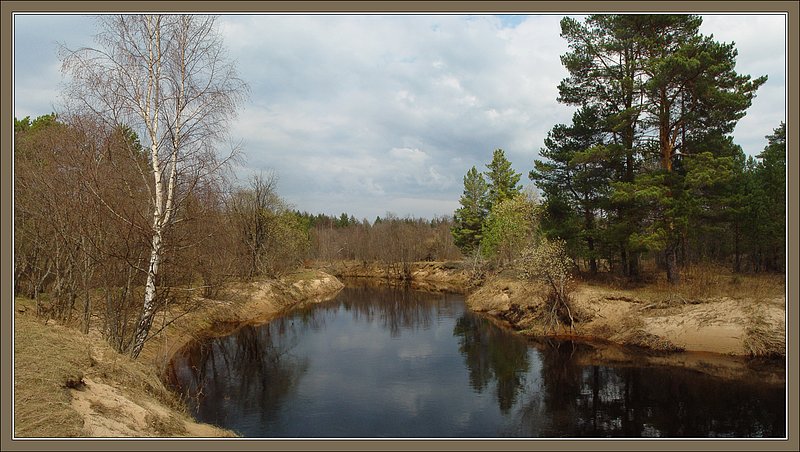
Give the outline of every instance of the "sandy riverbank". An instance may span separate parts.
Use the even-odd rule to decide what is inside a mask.
[[[542,285],[510,276],[495,275],[474,283],[463,263],[421,262],[409,264],[405,272],[413,288],[449,290],[466,293],[466,303],[471,310],[484,313],[504,322],[524,335],[534,337],[549,336],[602,341],[645,348],[657,351],[678,351],[714,353],[731,356],[740,356],[780,354],[785,347],[785,296],[772,280],[767,289],[760,286],[753,288],[753,281],[732,281],[714,293],[705,293],[687,298],[681,290],[655,285],[626,289],[605,284],[577,281],[571,294],[577,313],[575,329],[546,330],[538,317],[548,290]],[[326,271],[339,276],[401,279],[402,273],[376,263],[338,262],[323,265]]]
[[[173,354],[192,340],[229,332],[245,324],[265,322],[302,303],[323,301],[336,295],[343,285],[337,278],[317,270],[304,270],[280,279],[230,285],[223,300],[198,300],[198,308],[183,316],[148,341],[138,360],[132,360],[114,351],[95,329],[85,335],[72,328],[45,322],[35,316],[32,300],[16,300],[15,331],[15,436],[22,437],[224,437],[235,436],[233,432],[197,422],[188,415],[182,402],[165,387],[160,376]]]
[[[754,350],[781,352],[785,347],[785,298],[773,282],[769,289],[747,290],[748,281],[735,283],[723,293],[685,298],[681,293],[646,286],[629,289],[577,281],[572,296],[578,319],[575,329],[544,330],[537,316],[547,291],[542,286],[512,277],[495,275],[476,281],[462,263],[418,262],[402,268],[359,262],[321,263],[321,270],[304,270],[278,280],[232,284],[218,300],[199,300],[199,308],[179,318],[148,342],[139,359],[134,361],[113,351],[96,330],[86,336],[71,328],[47,323],[34,316],[31,300],[16,300],[15,331],[15,435],[22,437],[230,437],[232,432],[196,422],[185,412],[185,406],[163,385],[161,375],[174,354],[192,340],[229,333],[245,324],[264,323],[303,303],[317,302],[334,297],[344,285],[334,276],[390,279],[407,282],[416,289],[465,292],[467,307],[536,341],[556,337],[591,342],[591,347],[581,347],[575,358],[588,364],[603,363],[618,366],[679,366],[725,378],[757,377],[766,383],[785,384],[779,368],[748,359]]]

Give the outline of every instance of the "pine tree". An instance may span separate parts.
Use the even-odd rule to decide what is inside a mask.
[[[785,266],[786,184],[786,130],[785,123],[781,123],[779,127],[775,129],[773,134],[766,136],[768,143],[763,152],[758,155],[760,161],[756,169],[756,175],[764,195],[763,199],[764,219],[762,233],[759,237],[759,242],[763,244],[765,259],[764,263],[765,269],[772,271],[783,271]]]
[[[488,214],[487,201],[488,190],[486,182],[482,174],[473,166],[463,178],[464,190],[460,200],[461,207],[455,211],[454,224],[451,230],[455,243],[464,254],[469,254],[478,249],[481,241],[483,227]]]
[[[687,230],[692,201],[688,199],[694,187],[686,186],[687,169],[679,160],[709,152],[716,158],[715,149],[690,147],[693,142],[707,142],[707,137],[722,137],[730,133],[751,103],[758,87],[766,81],[766,76],[751,80],[749,76],[737,74],[734,69],[736,52],[732,44],[717,43],[710,37],[699,35],[700,17],[691,15],[592,15],[582,25],[573,19],[562,20],[562,33],[572,50],[561,58],[570,75],[559,86],[560,102],[576,105],[594,106],[607,121],[608,142],[621,146],[625,157],[625,171],[623,177],[613,184],[612,204],[616,206],[618,223],[608,229],[621,233],[620,239],[624,242],[623,257],[630,275],[634,275],[633,262],[638,251],[644,249],[662,253],[669,283],[679,283],[678,251]],[[693,171],[697,174],[713,170],[715,159],[697,158]],[[712,166],[705,169],[696,166],[704,163]]]
[[[515,172],[511,166],[511,162],[507,160],[502,149],[496,149],[493,154],[493,159],[487,166],[488,171],[485,173],[488,180],[488,200],[487,207],[490,211],[493,205],[508,199],[521,192],[521,188],[518,184],[521,177],[520,173]]]
[[[599,224],[600,213],[609,209],[609,183],[624,174],[624,155],[620,146],[606,143],[606,136],[595,108],[585,107],[575,113],[571,127],[559,123],[550,131],[545,141],[546,147],[540,150],[540,156],[548,160],[534,160],[534,169],[528,175],[542,191],[546,199],[545,214],[542,225],[549,237],[563,239],[571,255],[588,259],[591,273],[597,273],[600,242],[607,241]]]

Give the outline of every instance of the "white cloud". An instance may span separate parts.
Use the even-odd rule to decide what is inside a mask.
[[[736,70],[741,74],[748,74],[754,78],[765,75],[769,78],[757,92],[754,100],[745,117],[738,122],[734,134],[736,140],[747,154],[754,155],[762,151],[767,142],[765,136],[772,133],[781,121],[786,122],[786,48],[785,44],[786,16],[773,14],[763,15],[704,15],[700,33],[713,35],[715,40],[728,43],[733,42],[738,52]]]
[[[567,75],[558,58],[568,49],[560,35],[560,15],[543,15],[500,19],[482,15],[467,16],[436,15],[223,15],[219,23],[226,45],[242,76],[251,86],[251,97],[229,132],[233,138],[242,140],[246,166],[252,171],[274,169],[280,177],[279,191],[297,208],[313,212],[348,213],[371,219],[388,211],[401,215],[429,216],[452,213],[462,192],[462,177],[472,165],[484,170],[494,149],[503,148],[516,169],[525,179],[550,127],[570,121],[574,108],[556,103],[558,83]],[[736,139],[748,153],[758,153],[765,143],[764,137],[784,118],[785,95],[783,25],[773,16],[706,16],[702,30],[724,41],[735,41],[739,54],[737,71],[770,77],[736,131]],[[91,21],[81,16],[43,16],[26,16],[16,21],[15,114],[33,116],[51,111],[60,76],[53,43],[66,40],[71,45],[91,44]]]

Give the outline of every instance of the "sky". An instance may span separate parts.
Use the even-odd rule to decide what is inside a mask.
[[[501,147],[526,186],[531,183],[527,176],[550,128],[559,123],[569,124],[575,108],[557,103],[557,84],[568,75],[559,59],[569,48],[559,35],[561,15],[417,15],[269,15],[222,15],[217,23],[230,57],[251,90],[228,131],[243,153],[233,172],[243,179],[260,172],[277,174],[279,194],[297,210],[338,216],[341,212],[371,221],[387,214],[430,218],[454,213],[463,189],[463,176],[472,166],[485,171],[494,150]],[[734,140],[750,155],[756,155],[766,146],[766,138],[786,117],[786,18],[782,15],[704,15],[700,32],[723,42],[737,43],[737,73],[769,77],[734,132]],[[89,16],[63,14],[14,16],[14,114],[16,118],[33,117],[60,110],[62,79],[56,48],[59,42],[70,48],[94,45],[95,21]]]

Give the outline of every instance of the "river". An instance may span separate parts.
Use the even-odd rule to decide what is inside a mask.
[[[231,335],[195,342],[178,353],[170,365],[171,386],[185,397],[192,413],[198,420],[234,430],[244,437],[343,438],[462,438],[535,437],[558,438],[644,437],[706,438],[711,437],[785,437],[785,386],[763,383],[757,378],[724,379],[677,367],[588,364],[579,357],[592,345],[570,342],[532,342],[465,308],[462,295],[428,293],[405,288],[347,285],[333,301],[308,305],[262,326],[244,326]]]

